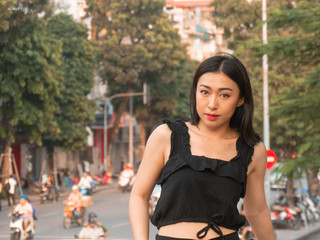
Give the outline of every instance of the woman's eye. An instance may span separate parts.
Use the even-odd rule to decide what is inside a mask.
[[[221,97],[224,98],[229,98],[231,96],[228,94],[221,94]]]
[[[205,90],[200,90],[200,93],[204,95],[207,95],[209,93]]]

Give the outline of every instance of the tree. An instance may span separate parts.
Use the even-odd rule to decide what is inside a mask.
[[[71,16],[64,14],[57,14],[48,19],[48,34],[62,43],[62,64],[58,67],[64,76],[63,86],[60,90],[61,94],[57,96],[55,100],[59,106],[54,114],[54,119],[59,130],[57,134],[53,135],[46,131],[43,136],[45,145],[51,153],[54,146],[59,146],[69,150],[74,150],[85,149],[88,134],[86,128],[92,124],[95,115],[96,105],[94,101],[87,98],[87,96],[90,92],[93,85],[94,55],[94,48],[87,35],[88,30],[86,26],[73,20]]]
[[[44,11],[46,5],[46,1],[40,0],[38,1],[19,1],[14,7],[9,18],[9,28],[5,31],[0,31],[0,97],[1,101],[0,108],[0,117],[1,121],[0,130],[0,136],[5,139],[5,156],[10,152],[10,147],[15,135],[23,132],[28,139],[32,143],[42,144],[42,132],[47,131],[55,135],[57,131],[56,123],[53,119],[53,114],[56,110],[57,106],[55,96],[59,95],[62,78],[61,72],[57,68],[60,64],[61,44],[56,40],[51,38],[46,31],[46,22],[38,17],[39,13]],[[4,167],[4,174],[8,174],[9,168],[9,159],[5,158]]]
[[[11,13],[11,9],[14,5],[16,2],[16,0],[2,0],[0,3],[0,31],[4,31],[8,30],[9,26],[9,18]]]
[[[320,89],[319,84],[320,62],[320,46],[319,42],[320,34],[320,5],[319,1],[300,1],[296,8],[279,11],[275,11],[273,16],[270,20],[269,26],[280,31],[284,29],[289,32],[289,36],[274,36],[270,39],[270,43],[263,50],[274,57],[273,61],[280,59],[286,61],[286,66],[292,66],[300,70],[303,76],[303,81],[299,84],[297,88],[293,88],[285,95],[278,96],[279,105],[275,107],[275,116],[285,120],[289,126],[299,126],[295,134],[299,137],[295,149],[297,153],[295,161],[287,161],[285,166],[292,166],[292,171],[296,173],[298,169],[307,170],[309,183],[309,190],[312,196],[319,195],[319,185],[317,179],[317,175],[320,169],[320,165],[318,157],[320,152],[320,132],[319,111],[315,111],[319,107],[319,97]]]
[[[214,0],[218,17],[214,18],[217,23],[224,27],[227,34],[228,46],[233,48],[235,52],[243,61],[247,67],[251,78],[254,95],[255,107],[255,113],[254,117],[255,127],[262,134],[263,109],[262,102],[262,54],[266,52],[261,39],[261,28],[262,24],[261,17],[261,1],[254,1],[230,0],[226,3],[220,0]],[[281,118],[275,114],[277,110],[275,108],[280,106],[286,108],[286,103],[279,101],[279,96],[287,96],[292,89],[297,89],[305,80],[305,74],[298,66],[296,62],[288,62],[286,58],[281,58],[279,51],[269,52],[269,86],[270,118],[270,140],[272,148],[276,151],[279,161],[291,160],[296,150],[296,144],[304,138],[300,133],[304,127],[303,123],[291,122],[287,119]],[[268,19],[278,12],[284,15],[286,11],[294,11],[298,1],[276,1],[272,0],[268,2]],[[281,38],[290,39],[292,35],[292,29],[289,29],[284,26],[280,29],[269,26],[268,31],[269,41],[276,37]],[[302,173],[297,167],[288,167],[285,172],[289,180],[300,177]],[[289,194],[293,192],[293,184],[292,188],[287,191]],[[283,45],[284,48],[291,48],[290,45]],[[243,8],[244,10],[238,9]]]
[[[108,83],[108,87],[109,95],[124,92],[142,91],[143,82],[147,82],[151,87],[152,100],[148,108],[148,115],[149,119],[158,112],[174,112],[178,91],[173,87],[177,84],[174,80],[175,73],[187,59],[185,48],[181,43],[179,36],[176,30],[172,28],[170,21],[163,11],[164,1],[160,0],[148,1],[137,0],[133,1],[98,1],[88,0],[88,15],[92,16],[95,34],[96,38],[102,46],[98,58],[101,64],[99,74],[102,79]],[[128,99],[126,97],[121,99],[112,131],[108,154],[108,161],[109,163],[112,151],[112,145],[118,130],[118,124],[121,116],[126,106]],[[140,120],[145,119],[146,112],[137,107],[138,116]]]

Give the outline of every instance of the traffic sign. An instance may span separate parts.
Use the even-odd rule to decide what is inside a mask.
[[[277,157],[275,153],[271,150],[267,150],[267,164],[266,169],[268,170],[272,168],[275,164],[277,161]]]

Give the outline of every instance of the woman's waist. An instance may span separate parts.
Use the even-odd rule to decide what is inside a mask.
[[[176,238],[197,239],[198,239],[197,235],[201,231],[207,228],[207,230],[205,236],[201,239],[205,240],[220,237],[222,232],[223,235],[227,235],[235,232],[237,230],[227,228],[220,226],[215,227],[219,229],[220,229],[221,233],[220,234],[213,230],[208,224],[209,223],[201,222],[179,222],[177,223],[165,225],[159,228],[159,230],[158,234],[162,236],[168,236]]]

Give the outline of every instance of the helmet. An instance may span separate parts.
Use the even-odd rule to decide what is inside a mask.
[[[89,217],[89,218],[88,222],[91,223],[96,223],[96,221],[94,217]]]
[[[91,216],[92,218],[96,218],[97,216],[94,212],[90,212],[92,213],[89,213],[88,217],[90,220]]]
[[[22,195],[21,194],[20,199],[24,199],[27,200],[27,196],[26,195]]]

